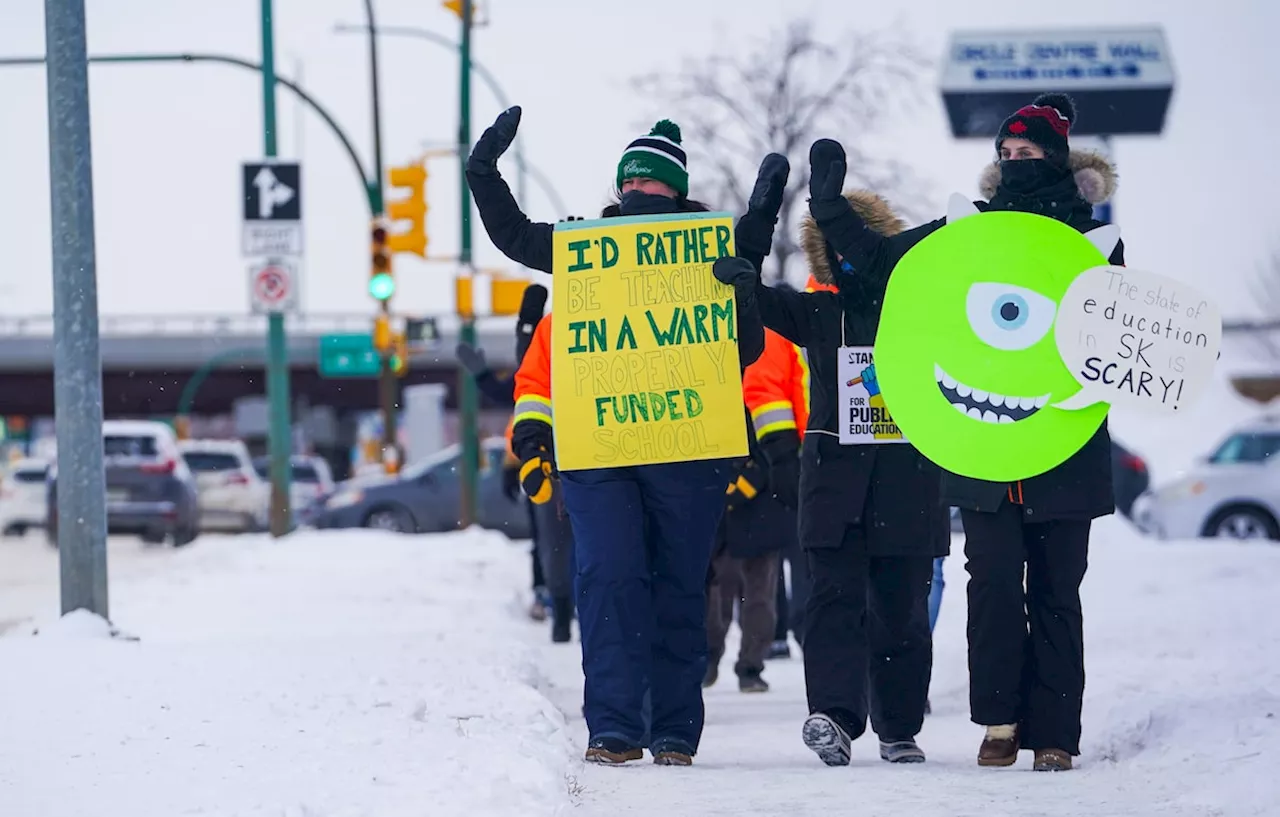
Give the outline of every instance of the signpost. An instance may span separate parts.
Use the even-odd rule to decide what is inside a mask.
[[[275,260],[270,260],[263,263],[255,264],[249,267],[249,281],[251,306],[254,314],[269,314],[273,312],[296,312],[298,307],[297,277],[295,267],[291,264]]]
[[[380,375],[381,359],[374,345],[372,334],[330,334],[320,338],[319,353],[319,371],[321,376],[331,378],[375,378]]]
[[[303,254],[303,237],[301,213],[301,199],[300,166],[297,162],[260,162],[246,162],[242,166],[243,217],[242,240],[242,254],[250,258],[272,256],[296,258]]]
[[[1105,155],[1111,152],[1111,137],[1119,135],[1161,135],[1176,79],[1168,43],[1160,26],[1126,28],[953,32],[943,61],[940,88],[954,138],[993,139],[1004,119],[1043,92],[1067,92],[1074,100],[1081,115],[1071,131],[1072,137],[1097,137]],[[1108,223],[1115,219],[1111,202],[1096,206],[1094,217]]]
[[[1169,48],[1161,27],[1104,29],[1052,29],[1040,31],[978,31],[953,33],[944,59],[940,85],[953,135],[958,138],[993,138],[1004,118],[1042,92],[1063,92],[1072,96],[1082,113],[1071,135],[1156,135],[1161,134],[1174,85],[1174,71]]]

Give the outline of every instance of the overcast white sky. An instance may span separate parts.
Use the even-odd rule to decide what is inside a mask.
[[[1280,131],[1274,37],[1280,29],[1280,5],[1264,0],[1082,0],[1018,3],[1001,0],[915,0],[899,3],[803,0],[489,0],[490,24],[476,32],[475,57],[497,75],[512,101],[525,106],[523,132],[529,159],[551,177],[574,214],[597,211],[635,126],[665,113],[626,92],[630,76],[677,65],[722,39],[730,45],[764,36],[794,17],[812,16],[833,38],[855,26],[879,27],[901,18],[928,53],[941,57],[948,32],[955,29],[1163,24],[1171,44],[1178,82],[1164,138],[1118,139],[1115,152],[1122,179],[1116,209],[1131,265],[1180,277],[1218,294],[1225,315],[1252,311],[1247,282],[1280,241],[1280,166],[1274,145]],[[239,256],[239,163],[262,153],[260,83],[255,75],[222,66],[94,66],[91,75],[100,306],[103,314],[243,313],[248,309],[245,263]],[[0,68],[0,314],[49,314],[51,307],[47,124],[42,68]],[[280,154],[304,160],[307,239],[303,305],[310,312],[371,312],[367,291],[367,210],[354,172],[326,128],[280,92]],[[344,125],[365,158],[370,154],[367,54],[364,38],[332,33],[336,21],[362,22],[362,0],[275,0],[279,71],[301,79]],[[89,52],[208,51],[259,59],[258,0],[88,0]],[[386,162],[393,165],[456,137],[457,58],[430,42],[385,40],[381,57]],[[989,143],[952,140],[932,78],[929,93],[885,140],[927,180],[939,215],[953,190],[977,197],[976,177],[991,151]],[[399,259],[397,310],[436,313],[452,311],[452,264]],[[458,251],[457,174],[451,159],[431,165],[431,252],[448,257]],[[43,0],[0,0],[0,55],[43,54]],[[435,0],[378,0],[379,23],[422,26],[456,38],[458,21]],[[476,83],[473,127],[476,137],[501,108],[481,83]],[[511,267],[489,244],[476,219],[477,260],[482,266]],[[562,215],[532,189],[530,215],[549,220]]]

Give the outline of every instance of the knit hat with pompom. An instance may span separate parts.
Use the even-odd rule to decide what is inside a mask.
[[[1056,93],[1048,93],[1037,96],[1031,105],[1024,106],[1004,121],[998,133],[995,146],[998,153],[1004,140],[1011,137],[1029,140],[1042,148],[1048,158],[1066,164],[1069,154],[1068,135],[1076,119],[1075,105],[1067,95]]]
[[[656,123],[649,133],[634,140],[627,147],[618,165],[616,184],[620,191],[625,180],[631,178],[650,178],[668,184],[682,197],[688,197],[688,177],[686,153],[681,146],[681,130],[675,123],[665,119]]]

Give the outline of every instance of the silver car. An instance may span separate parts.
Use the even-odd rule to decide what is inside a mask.
[[[1280,417],[1267,417],[1239,428],[1226,437],[1209,456],[1200,459],[1190,471],[1153,491],[1143,494],[1134,504],[1133,519],[1140,529],[1160,539],[1185,539],[1207,537],[1280,540],[1280,456],[1275,456],[1280,450]]]

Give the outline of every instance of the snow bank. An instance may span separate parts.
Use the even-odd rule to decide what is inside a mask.
[[[16,629],[0,640],[0,814],[51,817],[90,814],[168,817],[185,814],[313,817],[425,815],[554,815],[570,803],[566,773],[574,751],[561,714],[538,690],[537,656],[521,644],[522,626],[509,614],[512,589],[527,582],[528,559],[499,536],[480,533],[411,537],[359,531],[297,534],[279,543],[263,537],[205,538],[188,552],[170,553],[168,567],[112,587],[112,620],[140,638],[135,643],[99,637],[107,623],[83,613],[37,627],[42,636]]]

